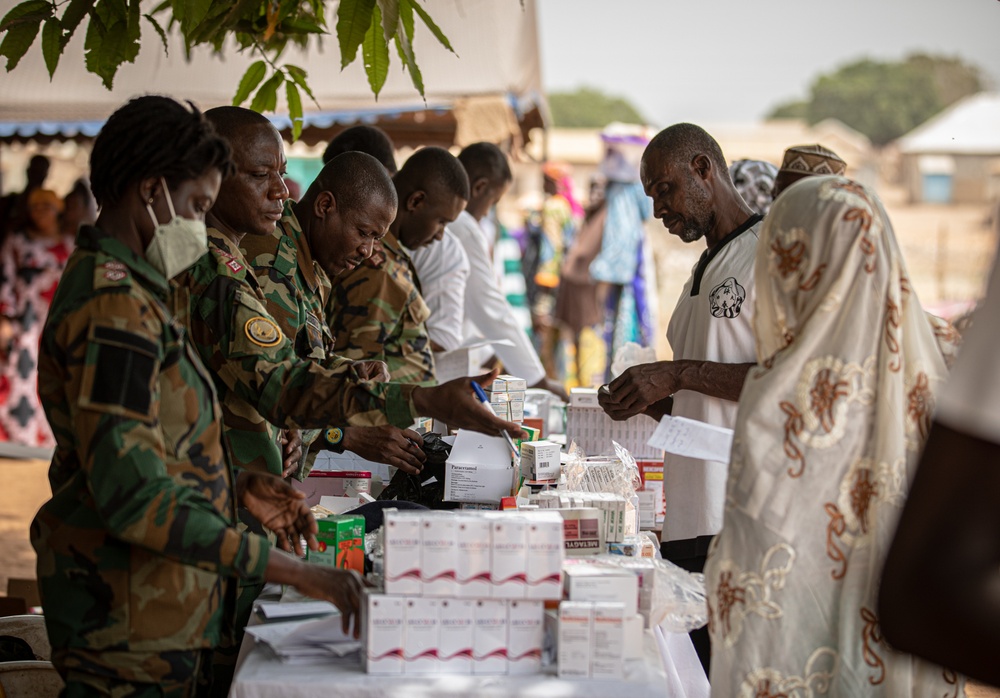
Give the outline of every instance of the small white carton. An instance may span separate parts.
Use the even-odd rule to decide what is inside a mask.
[[[598,396],[598,388],[579,387],[570,389],[570,406],[575,407],[599,407]]]
[[[363,657],[365,671],[370,674],[385,675],[403,675],[404,613],[404,598],[388,596],[381,594],[367,593],[363,608],[364,648]]]
[[[522,475],[531,480],[558,480],[560,476],[560,446],[552,442],[543,440],[535,442],[525,442],[521,444],[520,453]]]
[[[441,599],[440,603],[439,650],[439,660],[443,672],[450,674],[471,674],[473,666],[473,651],[475,620],[476,602],[470,599]]]
[[[601,513],[593,508],[569,508],[569,497],[565,498],[567,506],[559,509],[558,513],[564,518],[564,542],[565,548],[570,555],[576,556],[588,554],[598,554],[605,551],[604,529],[601,525]]]
[[[623,679],[623,656],[625,643],[624,632],[624,605],[620,603],[594,603],[593,608],[593,627],[590,666],[590,674],[593,679]]]
[[[560,678],[588,678],[590,673],[590,664],[593,604],[568,601],[563,601],[559,608],[558,651],[558,674]]]
[[[458,562],[457,540],[458,524],[457,517],[450,514],[424,516],[421,525],[421,592],[423,596],[440,597],[454,596],[457,590],[456,583],[456,570]]]
[[[524,419],[524,400],[510,400],[508,404],[508,420],[516,422],[522,422]]]
[[[384,515],[384,579],[386,593],[396,595],[412,595],[420,593],[422,587],[420,578],[421,556],[421,517],[411,514],[405,514],[396,510],[388,509]]]
[[[557,512],[540,512],[530,517],[528,525],[527,578],[525,598],[543,600],[559,600],[562,595],[562,566],[564,557],[563,520]]]
[[[580,563],[567,566],[564,573],[566,597],[572,601],[599,602],[620,602],[624,604],[626,617],[634,615],[638,612],[638,598],[639,588],[637,575],[630,569],[587,563]]]
[[[467,430],[459,430],[445,467],[445,485],[444,500],[452,502],[499,503],[502,497],[510,496],[514,475],[514,467],[510,448],[505,439],[498,436],[490,436]]]
[[[505,674],[507,670],[507,602],[502,600],[488,599],[475,600],[475,623],[473,643],[473,674]]]
[[[457,550],[458,554],[456,580],[456,595],[463,598],[488,598],[491,594],[491,522],[483,515],[457,515]]]
[[[438,673],[440,669],[438,658],[439,642],[439,622],[440,600],[425,598],[406,598],[404,604],[404,639],[403,646],[404,674],[410,675]]]
[[[491,392],[524,392],[527,388],[527,384],[525,378],[520,378],[506,374],[500,374],[494,381],[490,387]]]
[[[491,519],[491,598],[512,599],[524,598],[527,578],[527,554],[528,520],[515,514],[499,514]]]
[[[508,603],[508,674],[513,675],[535,674],[541,670],[541,658],[544,635],[544,608],[543,601],[515,600]]]
[[[643,655],[643,643],[645,635],[644,631],[645,623],[643,616],[640,614],[624,618],[624,630],[623,657],[626,660],[642,659]]]

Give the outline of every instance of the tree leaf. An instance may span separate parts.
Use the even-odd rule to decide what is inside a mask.
[[[422,97],[425,97],[422,76],[413,54],[411,42],[404,31],[398,31],[395,37],[398,52],[410,75],[411,81],[415,88]]]
[[[38,23],[52,15],[53,11],[53,5],[45,0],[28,0],[12,8],[0,21],[0,32],[4,32],[17,25],[25,24]]]
[[[296,84],[299,87],[304,91],[318,108],[319,104],[307,82],[307,72],[301,68],[297,66],[286,64],[284,67],[288,74]]]
[[[106,88],[110,90],[113,85],[113,80],[118,68],[125,60],[126,48],[128,41],[128,27],[126,22],[117,21],[110,26],[106,26],[96,13],[91,17],[85,42],[87,70],[101,77]]]
[[[286,81],[286,94],[289,110],[289,116],[292,122],[292,136],[294,142],[300,137],[303,127],[303,109],[299,92],[294,81]]]
[[[64,48],[67,45],[84,17],[91,11],[95,4],[96,0],[70,0],[70,1],[60,21],[64,32],[62,38],[62,44]]]
[[[166,33],[162,27],[152,15],[148,14],[143,14],[144,18],[151,24],[159,36],[162,42],[165,54],[169,56],[169,47]]]
[[[399,14],[400,8],[400,0],[377,0],[377,5],[381,13],[381,23],[387,48],[398,27]]]
[[[126,40],[123,50],[123,60],[132,63],[138,55],[140,48],[141,29],[140,24],[141,19],[140,0],[129,0],[129,11],[127,23]]]
[[[63,49],[62,36],[62,26],[58,19],[51,17],[45,21],[42,29],[41,44],[42,51],[45,64],[51,79],[56,69]]]
[[[355,60],[358,49],[362,42],[372,21],[373,10],[375,6],[375,0],[341,0],[337,10],[338,18],[336,29],[341,52],[341,70]]]
[[[364,65],[369,84],[375,96],[376,100],[387,78],[389,61],[388,45],[385,39],[381,24],[381,13],[377,4],[373,9],[372,20],[364,39],[362,46]]]
[[[414,31],[413,0],[400,0],[399,5],[399,15],[400,21],[411,46],[413,41]],[[400,49],[400,56],[405,64],[405,59]]]
[[[183,0],[184,7],[184,17],[182,29],[186,35],[196,29],[207,16],[211,8],[212,0]],[[174,3],[175,9],[178,3]]]
[[[457,56],[448,39],[420,4],[418,0],[412,0],[413,8],[440,43],[447,49]],[[410,38],[412,43],[412,32]]]
[[[266,73],[266,64],[264,60],[259,60],[248,67],[241,80],[236,93],[233,99],[232,106],[238,106],[242,105],[253,91],[260,83],[263,79]]]
[[[281,71],[276,71],[273,76],[264,83],[255,95],[250,107],[251,109],[260,113],[274,110],[277,103],[277,90],[284,81],[284,75]]]
[[[6,32],[0,45],[0,56],[7,56],[7,72],[13,71],[24,56],[35,40],[43,20],[52,15],[52,5],[47,6],[48,15],[43,14],[39,9],[24,8],[30,3],[23,3],[10,11],[3,19],[3,24]],[[20,14],[15,15],[19,8],[24,9]]]

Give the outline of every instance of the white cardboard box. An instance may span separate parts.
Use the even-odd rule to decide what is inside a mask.
[[[491,598],[510,599],[524,598],[527,578],[527,552],[528,522],[527,518],[510,515],[499,515],[491,519],[491,573],[492,579]]]
[[[513,675],[535,674],[541,670],[541,657],[544,634],[544,610],[543,601],[515,600],[508,603],[508,674]]]
[[[456,581],[457,595],[464,598],[486,598],[490,597],[491,577],[491,523],[485,516],[467,515],[456,516],[457,522],[457,545],[458,555]]]
[[[520,457],[522,475],[531,480],[558,480],[561,472],[560,461],[560,454],[561,450],[559,445],[549,441],[542,440],[535,442],[525,442],[521,444]]]
[[[366,592],[365,602],[363,606],[364,648],[363,654],[365,669],[368,674],[389,675],[403,675],[404,611],[404,598]]]
[[[490,436],[466,430],[459,430],[450,455],[446,463],[444,500],[454,502],[499,503],[502,497],[511,495],[514,469],[510,448],[504,439],[498,436]]]
[[[475,602],[475,625],[473,643],[473,674],[506,674],[507,668],[507,602],[496,599],[480,599]]]
[[[458,560],[457,542],[458,524],[457,517],[449,513],[444,515],[429,515],[422,517],[421,532],[421,592],[423,596],[440,597],[455,596],[457,592],[456,575]]]
[[[560,604],[559,613],[558,644],[558,674],[560,678],[589,678],[590,664],[593,605],[589,603],[581,603],[569,601],[564,601]]]
[[[490,387],[490,391],[495,392],[523,392],[527,390],[526,379],[517,377],[506,374],[500,374],[494,381]]]
[[[425,598],[406,598],[404,604],[404,639],[403,648],[404,674],[410,675],[438,673],[440,669],[438,657],[439,637],[439,620],[440,600]]]
[[[566,596],[570,601],[593,602],[622,602],[625,607],[624,611],[626,616],[635,615],[638,611],[638,595],[639,589],[637,576],[632,570],[580,562],[579,564],[567,565],[563,572],[565,583]]]
[[[384,568],[385,588],[387,594],[409,595],[420,594],[422,587],[420,578],[421,556],[421,521],[419,517],[387,509],[384,516]]]
[[[528,547],[526,599],[559,600],[562,594],[562,565],[564,557],[563,518],[556,512],[540,512],[530,517],[528,525]]]
[[[440,600],[439,657],[442,669],[446,674],[471,674],[473,667],[473,651],[476,601],[469,599],[444,599]]]
[[[594,603],[593,608],[593,626],[590,668],[590,676],[595,679],[619,679],[623,678],[624,640],[624,604],[617,603]]]

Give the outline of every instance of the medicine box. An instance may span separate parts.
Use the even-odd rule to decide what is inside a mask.
[[[362,654],[365,671],[370,674],[389,675],[403,675],[404,603],[404,598],[366,592],[365,602],[362,606],[362,626],[364,630],[364,650]]]
[[[318,564],[355,570],[360,574],[364,573],[364,546],[365,518],[358,516],[342,515],[317,519],[318,531],[316,535],[319,550],[315,551],[307,550],[307,560]]]
[[[436,599],[422,598],[407,598],[404,603],[404,640],[403,645],[404,675],[438,673],[440,668],[438,658],[440,601]]]
[[[495,379],[490,387],[490,392],[523,392],[527,390],[526,379],[520,378],[505,374],[501,374]]]
[[[463,598],[488,598],[491,594],[491,521],[484,516],[470,515],[456,515],[457,537],[456,595]]]
[[[629,569],[586,563],[579,563],[566,566],[563,572],[566,598],[572,601],[591,602],[620,602],[624,604],[624,612],[626,616],[632,616],[638,613],[639,583],[636,573]]]
[[[527,577],[525,597],[529,599],[544,600],[559,600],[562,595],[562,567],[564,556],[563,525],[562,517],[556,512],[539,512],[531,515],[528,525]]]
[[[561,449],[558,444],[548,441],[541,441],[522,443],[520,450],[521,468],[522,475],[528,479],[537,481],[546,480],[558,480],[560,476],[560,457]]]
[[[590,668],[590,676],[594,679],[623,679],[623,657],[625,643],[624,632],[624,604],[616,602],[594,603],[593,610],[593,625]]]
[[[405,514],[390,508],[384,515],[384,576],[385,590],[387,594],[416,595],[421,593],[422,585],[420,574],[421,562],[421,517]]]
[[[541,658],[544,635],[544,607],[542,601],[522,600],[508,602],[508,658],[507,673],[511,675],[537,674],[541,668]]]
[[[592,641],[591,637],[592,629],[593,604],[564,601],[559,606],[558,649],[558,674],[560,678],[588,678],[590,673],[590,660]]]
[[[436,597],[455,596],[457,591],[456,579],[458,560],[457,538],[458,528],[457,516],[448,513],[439,515],[426,515],[422,517],[421,530],[421,564],[420,571],[422,595]]]
[[[527,578],[527,550],[528,522],[527,518],[511,515],[501,515],[491,520],[491,575],[492,579],[491,598],[512,599],[524,598]]]
[[[475,602],[475,625],[473,643],[473,674],[507,674],[507,602],[496,599],[480,599]]]
[[[440,620],[438,654],[441,668],[444,673],[468,675],[472,673],[476,602],[470,599],[451,598],[440,600],[439,616]]]

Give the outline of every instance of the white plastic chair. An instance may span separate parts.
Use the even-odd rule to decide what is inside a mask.
[[[32,649],[37,659],[42,660],[49,660],[51,656],[51,649],[44,621],[44,615],[17,615],[0,618],[0,635],[14,636],[25,640]]]
[[[51,662],[47,661],[0,662],[0,694],[7,698],[57,698],[63,688],[64,683]]]

